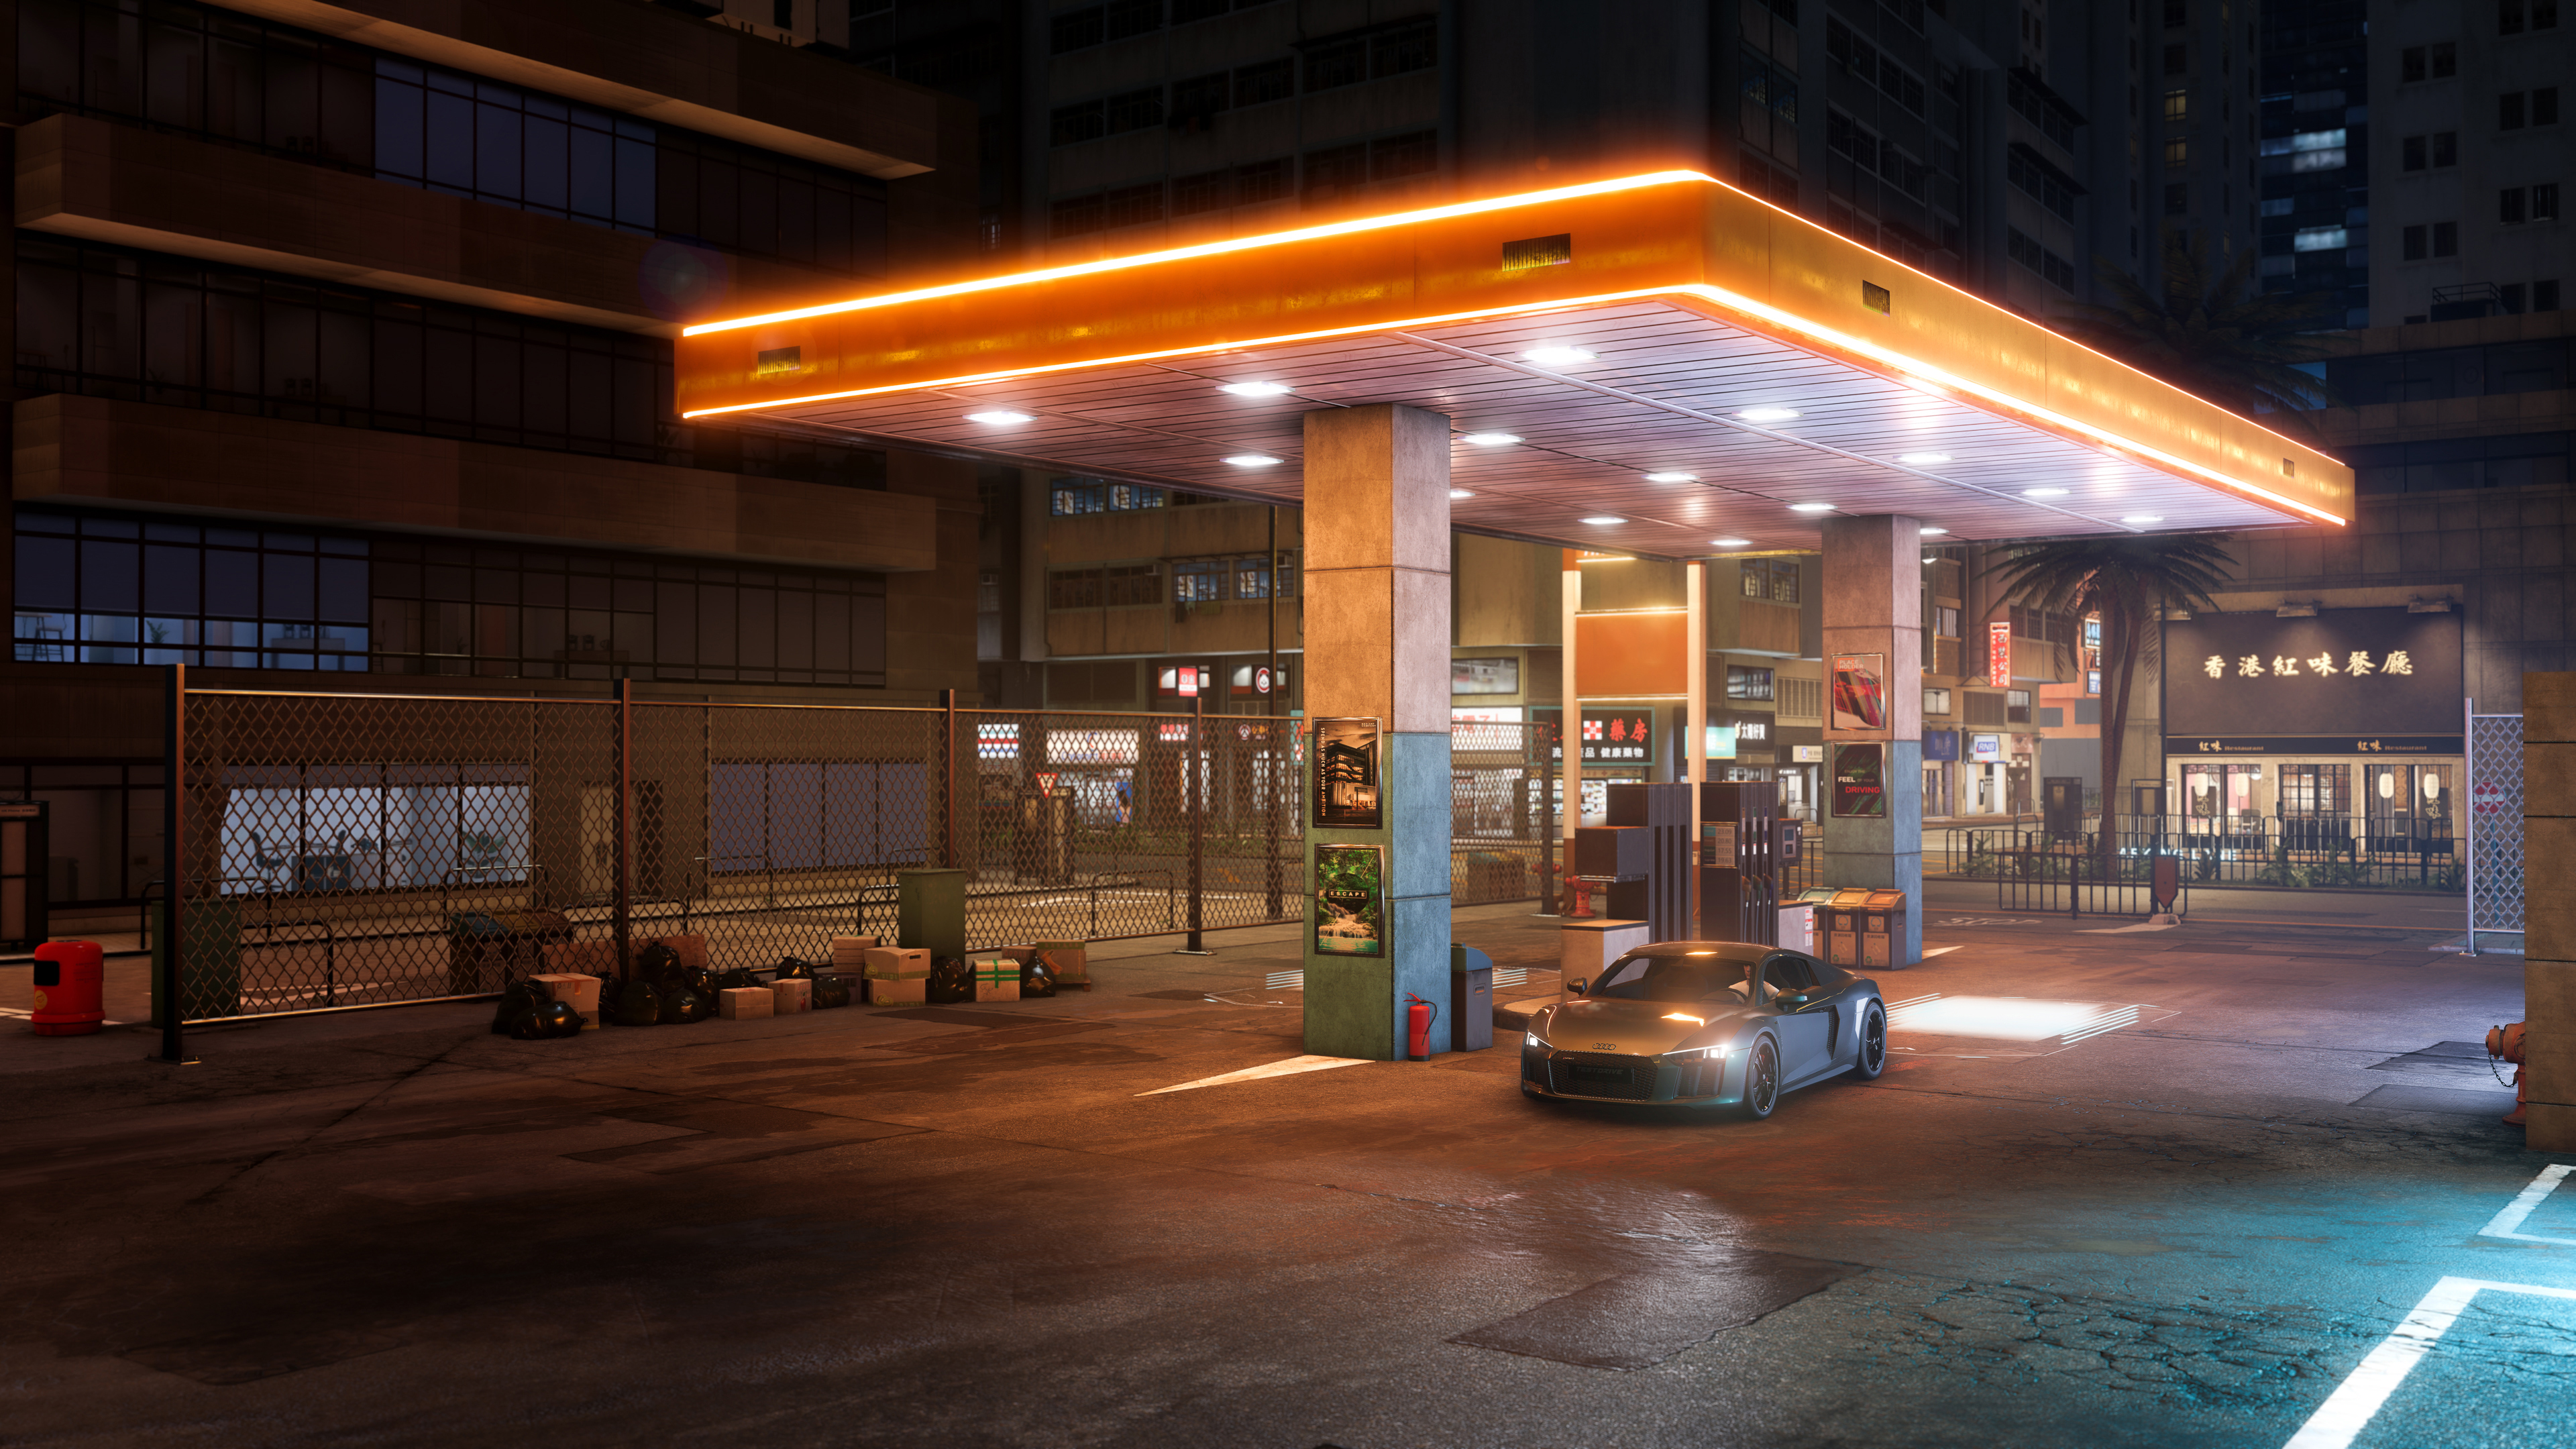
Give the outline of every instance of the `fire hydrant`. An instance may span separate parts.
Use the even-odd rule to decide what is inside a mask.
[[[2516,1104],[2512,1112],[2500,1120],[2507,1125],[2525,1125],[2526,1094],[2524,1069],[2526,1037],[2525,1023],[2519,1022],[2491,1028],[2486,1037],[2486,1048],[2491,1058],[2509,1062],[2518,1066],[2515,1078]]]

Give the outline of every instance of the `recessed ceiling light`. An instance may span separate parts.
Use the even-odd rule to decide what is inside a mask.
[[[1233,395],[1248,397],[1271,397],[1286,394],[1293,390],[1288,384],[1268,381],[1245,381],[1220,385],[1220,390]]]
[[[1544,345],[1523,351],[1521,358],[1542,367],[1558,367],[1571,366],[1596,360],[1594,353],[1577,347],[1561,345]]]
[[[1453,500],[1459,500],[1474,497],[1473,491],[1453,488],[1449,492],[1448,496]]]
[[[2132,515],[2123,517],[2120,521],[2125,524],[2152,524],[2164,521],[2163,516],[2159,515]]]
[[[1798,410],[1781,407],[1757,407],[1740,411],[1738,416],[1746,420],[1759,423],[1785,422],[1802,416]]]
[[[1790,505],[1792,511],[1813,514],[1818,514],[1835,510],[1835,505],[1824,502],[1809,502]]]
[[[1027,423],[1035,420],[1033,415],[1009,410],[986,410],[966,415],[968,421],[991,426],[1013,426]]]
[[[1462,441],[1476,446],[1502,446],[1520,443],[1524,440],[1519,436],[1504,432],[1479,432],[1463,435]]]
[[[2042,486],[2022,490],[2024,497],[2043,498],[2065,496],[2069,490],[2061,487]]]
[[[1898,460],[1900,463],[1917,466],[1933,466],[1951,461],[1951,455],[1939,452],[1917,452],[1901,455]]]
[[[1241,468],[1262,468],[1276,465],[1284,461],[1276,456],[1254,453],[1227,456],[1223,461],[1230,465]]]
[[[1643,475],[1645,481],[1662,484],[1680,483],[1697,481],[1698,475],[1688,472],[1665,471],[1649,473]]]
[[[1731,548],[1749,546],[1750,540],[1741,538],[1723,537],[1709,540],[1712,547]]]
[[[1599,526],[1617,525],[1626,522],[1624,518],[1616,516],[1601,515],[1586,517],[1581,520],[1584,524]]]
[[[1919,535],[1924,536],[1937,536],[1946,535],[1948,531],[1946,528],[1934,526],[1924,526],[1919,529]]]

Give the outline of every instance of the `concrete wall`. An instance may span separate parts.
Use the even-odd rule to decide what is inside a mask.
[[[2530,674],[2521,692],[2524,713],[2525,769],[2524,786],[2527,1058],[2525,1066],[2527,1146],[2537,1150],[2576,1151],[2576,673],[2555,672]]]

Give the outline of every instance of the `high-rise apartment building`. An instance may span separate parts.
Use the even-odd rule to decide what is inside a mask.
[[[2370,159],[2376,239],[2371,252],[2373,322],[2380,326],[2559,310],[2565,304],[2562,289],[2576,272],[2564,189],[2571,179],[2569,138],[2561,100],[2576,100],[2568,69],[2572,37],[2558,0],[2476,0],[2466,5],[2372,0],[2370,64],[2380,142]]]
[[[671,339],[686,321],[953,272],[974,238],[973,116],[967,103],[800,51],[772,36],[626,0],[470,0],[430,11],[391,2],[10,0],[17,198],[9,249],[11,507],[4,514],[14,639],[0,670],[0,794],[52,800],[57,905],[131,903],[157,869],[165,664],[218,688],[604,695],[622,677],[649,696],[917,703],[974,687],[971,598],[978,504],[971,465],[809,433],[683,425],[671,411]]]

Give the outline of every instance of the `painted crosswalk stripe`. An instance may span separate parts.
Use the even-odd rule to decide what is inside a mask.
[[[2507,1240],[2576,1246],[2576,1239],[2529,1234],[2520,1231],[2524,1222],[2546,1197],[2576,1169],[2566,1164],[2554,1164],[2547,1167],[2480,1231],[2478,1235]]]
[[[1370,1059],[1346,1058],[1328,1056],[1304,1055],[1281,1061],[1137,1094],[1141,1097],[1309,1072],[1364,1063]]]
[[[1304,973],[1302,969],[1267,973],[1265,979],[1265,990],[1279,990],[1302,989]]]

